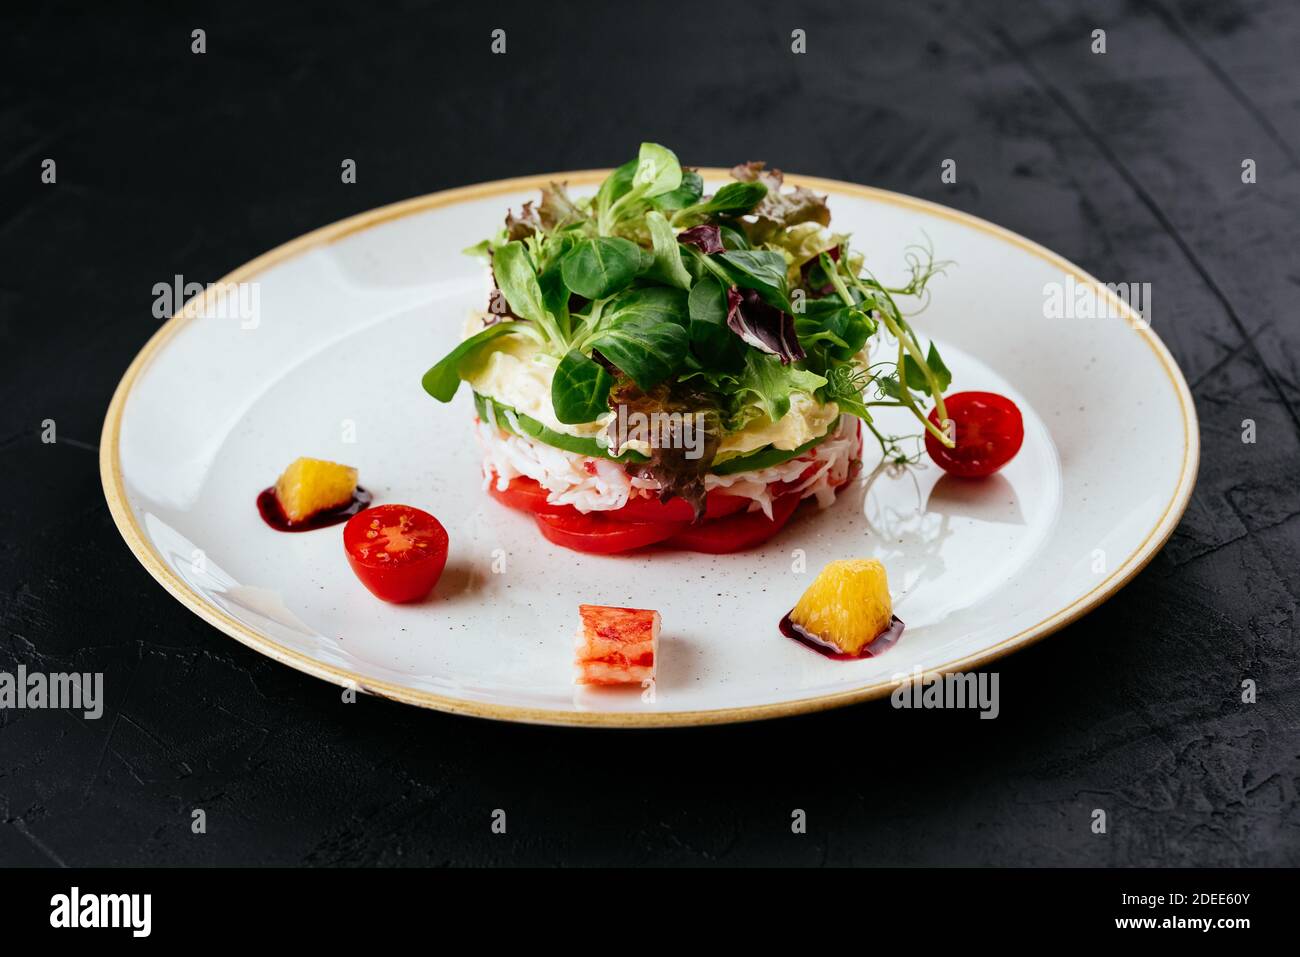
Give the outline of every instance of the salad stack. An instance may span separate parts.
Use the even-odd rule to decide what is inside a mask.
[[[871,275],[847,236],[833,231],[826,199],[803,187],[786,187],[780,172],[755,161],[732,169],[732,181],[706,196],[702,177],[660,144],[644,143],[637,157],[611,172],[593,197],[574,198],[560,182],[542,188],[540,200],[508,213],[500,232],[467,251],[485,258],[493,284],[486,309],[471,316],[461,341],[423,376],[423,386],[434,398],[447,403],[465,381],[473,391],[487,490],[506,504],[531,513],[548,540],[584,551],[610,553],[658,544],[717,553],[751,547],[775,535],[806,499],[827,507],[860,465],[863,433],[873,435],[886,459],[909,459],[902,437],[883,434],[872,420],[872,408],[893,405],[911,410],[931,443],[952,447],[942,395],[952,378],[933,342],[924,348],[896,300],[924,295],[926,283],[939,268],[925,250],[909,250],[910,281],[887,289]]]

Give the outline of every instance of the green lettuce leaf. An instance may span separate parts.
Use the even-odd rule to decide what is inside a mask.
[[[773,422],[779,421],[789,411],[791,393],[802,392],[810,396],[827,383],[826,377],[798,368],[793,364],[784,364],[775,356],[764,354],[752,349],[745,355],[745,367],[737,381],[737,389],[743,401],[754,405]]]

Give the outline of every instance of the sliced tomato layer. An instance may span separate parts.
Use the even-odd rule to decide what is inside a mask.
[[[633,493],[622,508],[600,512],[601,516],[636,522],[689,522],[694,518],[693,508],[685,501],[677,497],[663,504],[655,497]],[[521,476],[512,479],[505,491],[499,490],[494,476],[489,485],[489,492],[496,500],[509,507],[530,513],[559,514],[578,513],[572,506],[551,504],[547,500],[549,492],[533,479]],[[721,518],[745,510],[751,500],[741,496],[728,495],[722,489],[715,489],[707,493],[705,519]]]
[[[489,494],[498,501],[510,508],[531,513],[562,514],[575,511],[571,506],[550,504],[547,499],[549,493],[536,481],[526,477],[518,477],[510,481],[508,487],[504,492],[498,489],[495,474],[489,484]]]
[[[597,514],[582,514],[575,511],[570,514],[557,514],[534,513],[534,518],[542,535],[554,544],[574,550],[594,554],[613,554],[640,548],[666,540],[687,526],[685,523],[639,522],[622,521]]]
[[[767,541],[779,532],[793,515],[801,500],[799,494],[790,494],[774,500],[772,505],[773,519],[768,519],[762,511],[748,512],[713,521],[687,526],[664,542],[668,546],[715,554],[725,554],[754,547]]]
[[[591,554],[615,554],[662,543],[672,547],[720,555],[751,548],[769,540],[783,528],[802,501],[799,493],[779,494],[788,486],[782,485],[773,501],[773,519],[769,519],[760,511],[745,511],[752,500],[715,489],[707,495],[705,516],[699,523],[691,524],[692,508],[679,498],[663,504],[654,498],[634,496],[619,510],[583,513],[570,506],[548,504],[546,490],[532,479],[521,477],[513,479],[504,493],[496,488],[495,478],[488,488],[493,497],[509,507],[531,514],[544,538],[556,545]]]
[[[623,507],[607,514],[628,520],[647,521],[690,522],[694,517],[694,510],[684,499],[676,498],[661,503],[657,497],[632,495]],[[747,509],[751,500],[742,496],[728,495],[718,488],[707,493],[704,520],[722,518]]]

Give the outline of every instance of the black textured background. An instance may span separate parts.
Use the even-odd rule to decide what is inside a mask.
[[[1264,865],[1300,863],[1300,741],[1296,607],[1300,538],[1300,349],[1295,302],[1300,282],[1300,8],[1291,0],[952,3],[537,4],[517,14],[498,4],[290,5],[239,2],[181,12],[160,4],[88,17],[47,4],[24,15],[7,9],[0,47],[0,476],[0,666],[106,672],[107,711],[99,722],[62,712],[0,712],[0,864],[349,864],[636,863]],[[119,539],[103,502],[94,447],[111,390],[153,329],[152,285],[177,273],[204,283],[297,234],[376,205],[447,187],[533,172],[618,164],[644,138],[670,144],[687,163],[716,166],[759,157],[791,170],[884,186],[968,210],[1041,241],[1105,280],[1154,283],[1154,323],[1195,389],[1204,445],[1199,488],[1167,549],[1120,596],[1066,631],[1001,663],[1002,717],[893,711],[886,703],[746,727],[627,733],[517,727],[441,715],[372,699],[344,706],[336,688],[268,661],[205,625],[154,584]],[[508,30],[508,55],[489,55],[492,28]],[[808,811],[809,834],[790,834],[791,808]],[[43,158],[57,159],[58,185],[39,184]],[[958,160],[959,184],[940,184],[939,163]],[[1090,833],[1090,811],[1108,810],[1110,833]],[[341,158],[357,159],[358,183],[340,184]],[[508,811],[509,834],[490,834],[492,809]],[[190,54],[192,28],[208,30],[208,53]],[[794,27],[808,31],[808,54],[788,52]],[[208,834],[190,833],[193,807],[207,810]],[[1088,51],[1096,27],[1108,30],[1108,54]],[[37,441],[45,418],[57,421],[58,444]],[[1259,703],[1242,705],[1239,686],[1257,680]],[[1258,161],[1258,184],[1241,183],[1245,157]],[[1258,443],[1241,443],[1242,419],[1258,422]]]

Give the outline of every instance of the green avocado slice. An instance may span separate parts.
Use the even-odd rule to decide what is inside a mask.
[[[835,429],[834,425],[828,432],[805,443],[792,450],[780,450],[770,445],[748,454],[716,463],[710,469],[711,474],[726,475],[766,468],[783,463],[802,454],[826,440]]]
[[[479,415],[484,421],[493,421],[502,429],[572,453],[593,457],[601,457],[621,462],[628,461],[641,462],[648,458],[631,449],[617,456],[611,455],[608,449],[594,439],[575,436],[553,430],[536,420],[493,399],[474,392],[474,402]],[[514,429],[502,412],[512,412],[519,429]]]

